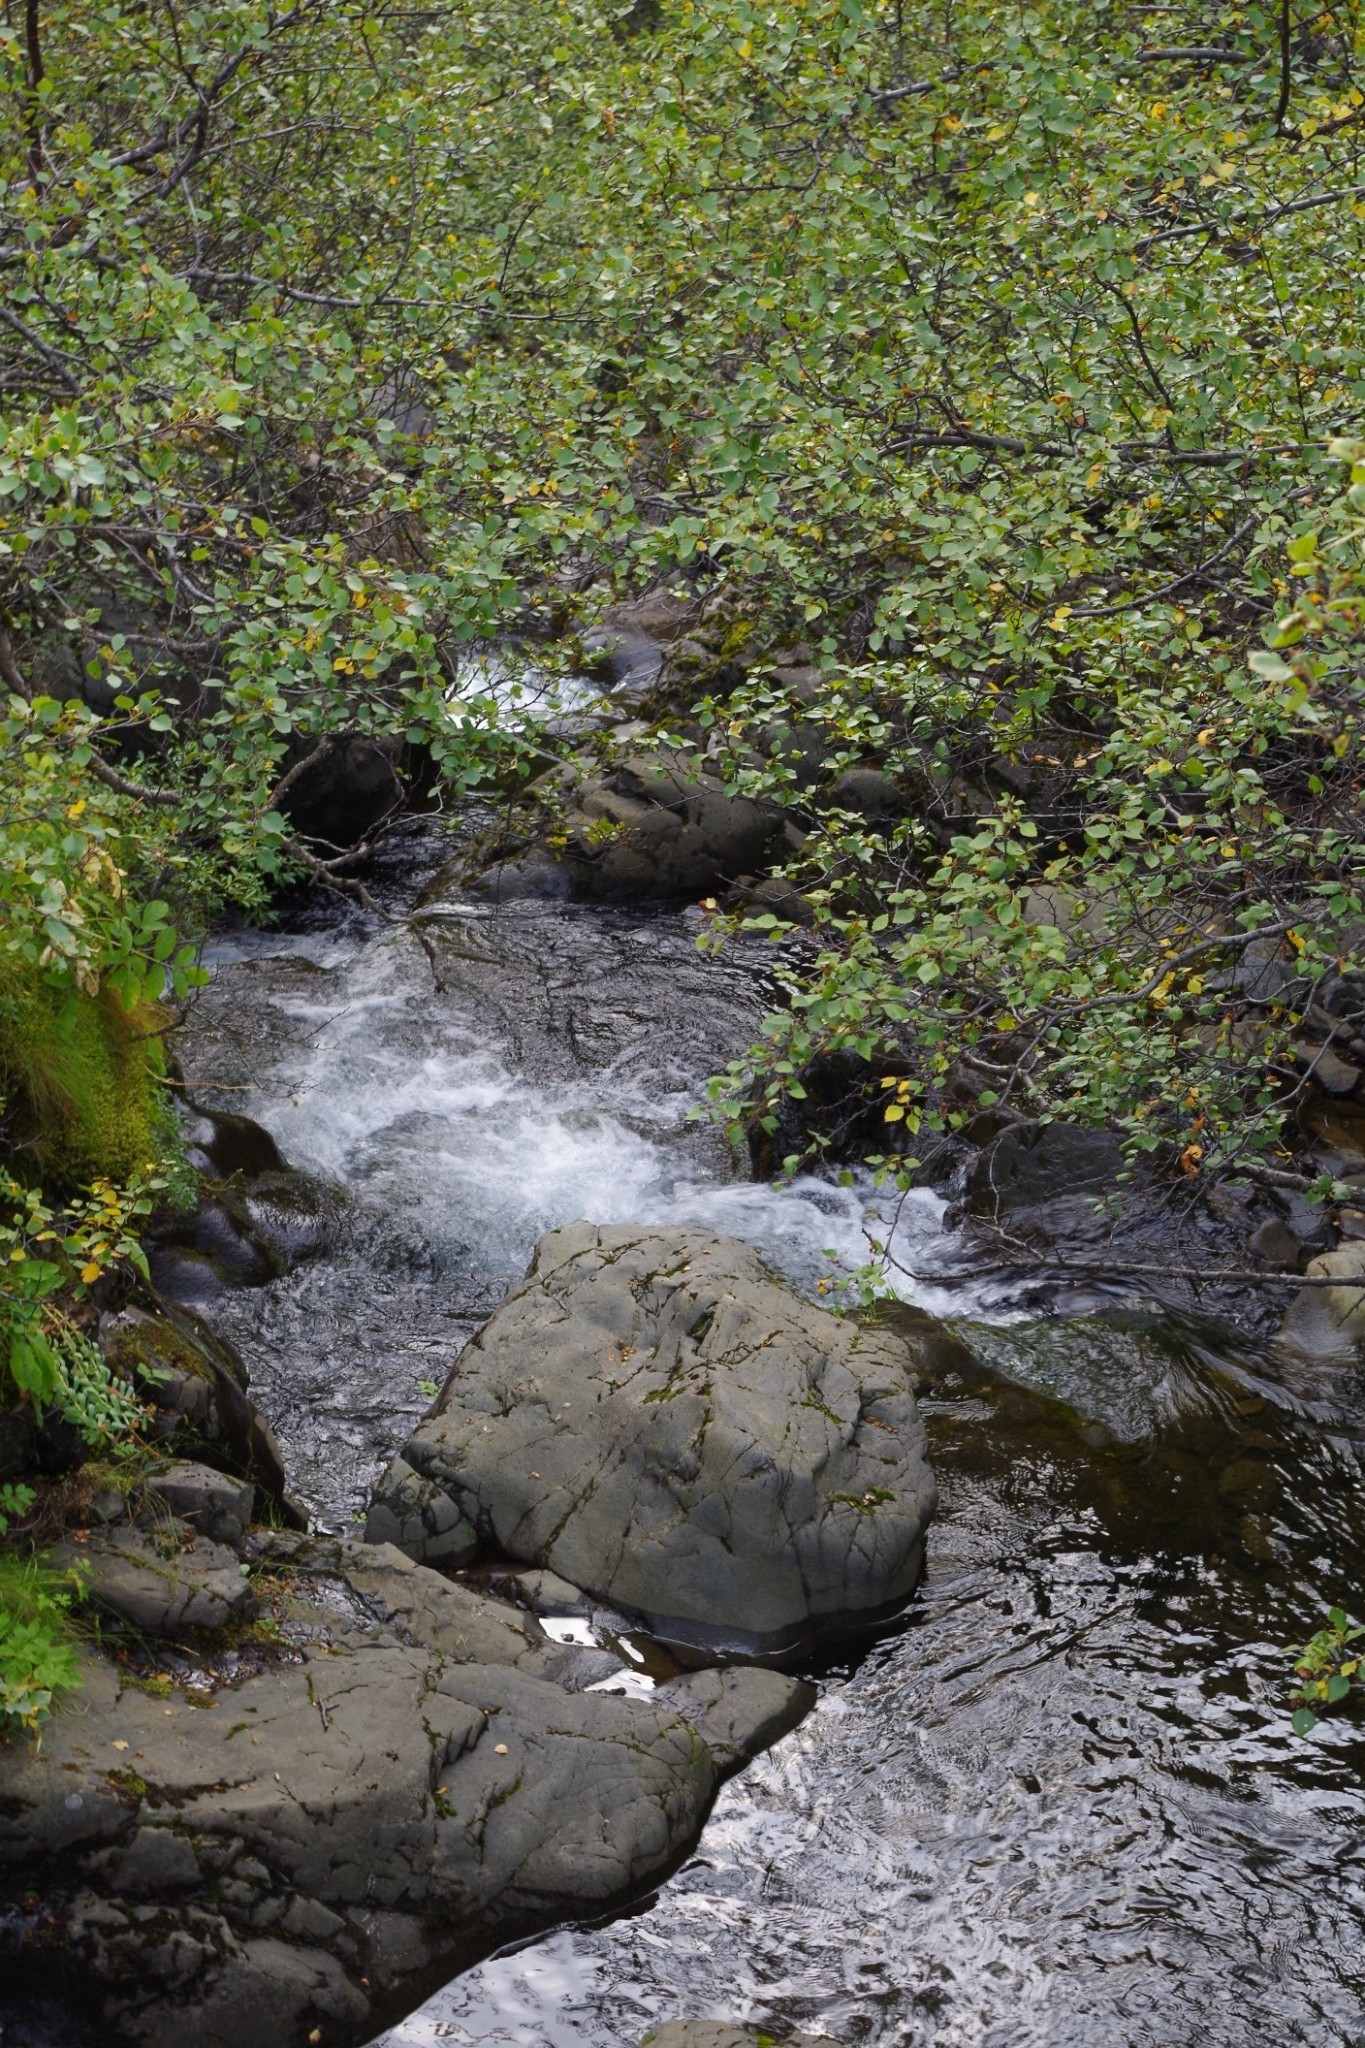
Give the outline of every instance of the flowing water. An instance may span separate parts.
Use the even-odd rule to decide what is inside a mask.
[[[1304,1740],[1289,1731],[1284,1644],[1311,1631],[1330,1602],[1358,1600],[1363,1384],[1349,1371],[1305,1383],[1273,1349],[1154,1305],[1115,1299],[1087,1314],[1042,1314],[970,1280],[970,1256],[928,1194],[901,1209],[895,1250],[903,1265],[962,1279],[905,1293],[955,1320],[974,1360],[927,1391],[925,1406],[944,1497],[922,1590],[904,1623],[847,1666],[819,1671],[820,1704],[800,1728],[723,1789],[693,1858],[651,1900],[601,1925],[568,1928],[465,1973],[383,2036],[383,2048],[498,2042],[516,2048],[633,2048],[650,2025],[672,2016],[746,2021],[871,2048],[1241,2048],[1244,2043],[1365,2045],[1365,1740],[1349,1713]],[[324,1526],[343,1527],[468,1334],[523,1268],[537,1234],[572,1218],[701,1222],[748,1238],[807,1289],[868,1258],[867,1231],[887,1233],[869,1188],[808,1181],[781,1193],[745,1181],[714,1129],[687,1120],[705,1075],[740,1050],[774,993],[770,952],[701,958],[690,919],[535,903],[491,907],[450,898],[401,928],[353,917],[225,941],[190,1040],[189,1075],[200,1100],[259,1117],[294,1163],[333,1184],[340,1221],[336,1252],[274,1284],[205,1303],[245,1353],[297,1485]]]

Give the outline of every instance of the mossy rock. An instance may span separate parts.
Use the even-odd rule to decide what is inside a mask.
[[[199,1347],[172,1323],[148,1317],[116,1327],[104,1345],[104,1354],[112,1372],[143,1390],[156,1387],[158,1376],[168,1372],[180,1372],[216,1385],[219,1375]],[[152,1377],[143,1378],[149,1368]]]
[[[16,972],[12,964],[0,965],[0,1092],[6,1111],[0,1148],[23,1166],[24,1177],[54,1188],[81,1186],[99,1178],[126,1180],[164,1156],[174,1131],[165,1084],[165,1058],[157,1013],[148,1005],[125,1012],[109,991],[92,998]]]

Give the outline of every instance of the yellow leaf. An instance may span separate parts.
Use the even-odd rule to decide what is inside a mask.
[[[65,815],[70,819],[79,819],[86,807],[86,800],[82,798],[75,802],[66,809]]]
[[[100,1278],[102,1269],[99,1264],[92,1261],[82,1266],[80,1273],[81,1280],[87,1284],[91,1284]]]
[[[896,1103],[888,1105],[884,1113],[884,1121],[889,1123],[903,1119],[905,1115],[905,1109],[903,1105]]]

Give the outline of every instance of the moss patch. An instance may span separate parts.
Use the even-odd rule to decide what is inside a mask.
[[[203,1354],[193,1342],[168,1321],[150,1319],[117,1327],[105,1348],[106,1361],[117,1375],[135,1384],[149,1368],[156,1382],[167,1371],[189,1374],[216,1386],[217,1376]]]
[[[164,1083],[165,1057],[155,1012],[145,1006],[126,1013],[107,992],[93,999],[17,974],[11,965],[0,967],[0,1092],[6,1106],[0,1146],[27,1178],[57,1188],[83,1185],[98,1177],[123,1180],[163,1156],[174,1130]]]

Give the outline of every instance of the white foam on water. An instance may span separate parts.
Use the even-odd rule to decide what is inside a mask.
[[[651,1075],[607,1069],[586,1078],[549,1082],[514,1070],[493,1037],[461,1006],[436,1006],[397,975],[393,950],[379,945],[350,960],[332,961],[325,997],[283,999],[293,1049],[246,1107],[266,1123],[292,1163],[341,1182],[439,1250],[489,1274],[520,1275],[537,1237],[570,1221],[699,1226],[745,1239],[796,1285],[823,1293],[869,1265],[885,1269],[883,1245],[897,1262],[887,1275],[893,1291],[927,1309],[963,1311],[963,1290],[920,1284],[908,1275],[951,1265],[956,1240],[943,1226],[945,1203],[931,1192],[879,1192],[868,1173],[855,1173],[847,1186],[808,1174],[781,1186],[717,1177],[719,1147],[690,1121],[705,1073],[683,1076],[665,1053]]]

